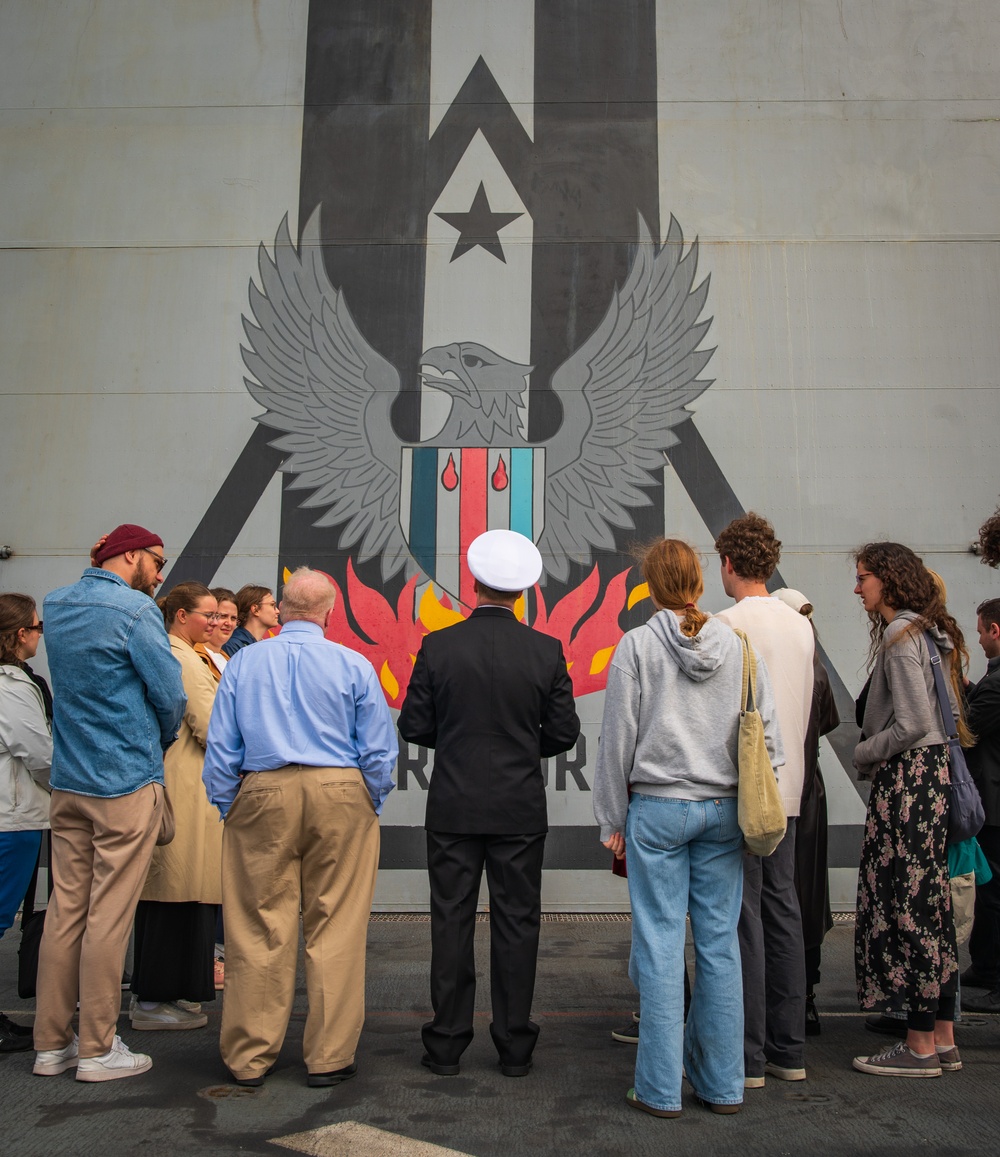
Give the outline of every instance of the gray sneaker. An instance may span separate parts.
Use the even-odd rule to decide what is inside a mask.
[[[187,1030],[196,1029],[206,1026],[208,1019],[206,1014],[191,1012],[174,1002],[167,1002],[156,1005],[153,1009],[145,1010],[138,1004],[129,1013],[133,1029],[141,1031]]]
[[[943,1074],[939,1056],[919,1057],[914,1055],[905,1041],[900,1041],[879,1053],[869,1057],[854,1057],[853,1067],[859,1071],[875,1075],[898,1077],[923,1078],[939,1077]]]
[[[937,1059],[943,1071],[959,1071],[963,1067],[958,1048],[954,1046],[943,1052],[938,1052]]]

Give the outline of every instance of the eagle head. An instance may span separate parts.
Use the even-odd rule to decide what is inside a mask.
[[[533,367],[512,361],[478,343],[460,342],[428,349],[421,356],[421,378],[424,385],[443,392],[452,398],[452,413],[447,425],[462,435],[476,427],[489,444],[501,433],[514,437],[522,425],[523,397],[527,384],[526,379]]]

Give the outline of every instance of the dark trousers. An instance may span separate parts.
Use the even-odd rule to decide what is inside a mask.
[[[976,887],[975,915],[973,929],[968,945],[973,967],[986,980],[991,982],[994,988],[1000,987],[1000,827],[986,824],[976,837],[993,873],[992,879],[987,883]]]
[[[539,936],[541,879],[545,834],[517,835],[462,835],[427,831],[427,845],[431,903],[431,999],[435,1018],[423,1027],[422,1038],[427,1055],[438,1064],[456,1064],[473,1037],[476,975],[474,947],[476,909],[483,867],[486,871],[490,900],[492,1037],[503,1065],[528,1064],[540,1028],[530,1020]]]
[[[796,818],[789,816],[787,833],[771,857],[744,856],[744,883],[741,915],[738,929],[742,962],[745,1025],[744,1032],[745,1075],[763,1076],[765,1061],[787,1068],[801,1068],[804,1063],[805,1023],[805,966],[801,916],[795,886],[795,856]]]

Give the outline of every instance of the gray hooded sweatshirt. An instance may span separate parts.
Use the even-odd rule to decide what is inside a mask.
[[[711,616],[695,638],[681,635],[679,619],[672,611],[660,611],[644,626],[626,633],[616,649],[609,672],[594,786],[593,806],[603,842],[616,832],[624,833],[629,788],[643,794],[687,800],[733,797],[737,795],[739,718],[742,704],[742,642],[731,628]],[[757,705],[763,720],[768,751],[774,768],[785,763],[771,683],[763,658],[757,655]]]

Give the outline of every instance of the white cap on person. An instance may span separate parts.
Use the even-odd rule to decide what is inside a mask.
[[[534,585],[542,574],[542,558],[536,546],[526,536],[510,530],[496,529],[481,534],[470,544],[467,555],[467,563],[470,571],[475,579],[494,590],[504,592],[520,592]]]
[[[772,592],[773,597],[777,598],[798,613],[811,619],[813,612],[812,604],[803,593],[792,588],[780,588]]]

